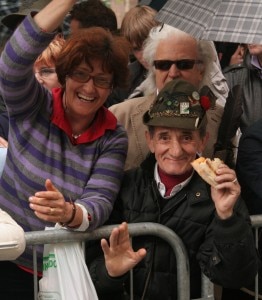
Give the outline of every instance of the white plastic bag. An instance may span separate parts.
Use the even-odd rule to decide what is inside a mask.
[[[47,244],[44,245],[43,264],[43,276],[39,283],[39,294],[38,296],[39,300],[98,300],[96,292],[85,262],[83,250],[80,242],[75,242],[71,243]],[[46,228],[46,230],[55,229],[53,228]]]

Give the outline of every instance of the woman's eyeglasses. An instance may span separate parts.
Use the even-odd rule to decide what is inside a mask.
[[[46,78],[55,73],[56,73],[55,68],[42,68],[38,71],[34,73],[37,74],[41,77],[44,78]]]
[[[93,80],[93,84],[97,87],[98,87],[106,89],[111,88],[113,84],[112,85],[112,81],[100,76],[93,76],[86,72],[80,71],[75,71],[71,73],[68,76],[75,81],[79,82],[80,83],[85,83],[89,81],[91,79]]]
[[[174,63],[176,65],[177,69],[182,70],[188,70],[192,69],[195,64],[199,64],[203,63],[203,62],[199,60],[187,59],[182,59],[180,60],[174,60],[176,61],[168,60],[156,60],[154,61],[154,65],[156,69],[164,71],[168,71]]]

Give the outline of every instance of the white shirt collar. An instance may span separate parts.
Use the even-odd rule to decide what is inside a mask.
[[[173,187],[171,192],[170,195],[171,196],[165,196],[166,191],[166,187],[165,186],[161,181],[158,171],[158,165],[156,162],[154,170],[154,179],[156,180],[157,186],[158,189],[162,197],[166,199],[173,197],[176,194],[181,190],[188,184],[192,177],[194,172],[192,172],[192,175],[184,181],[177,185]]]

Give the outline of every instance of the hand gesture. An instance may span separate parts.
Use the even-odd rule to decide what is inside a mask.
[[[46,191],[40,191],[35,193],[35,195],[29,198],[30,206],[34,211],[37,217],[43,220],[56,223],[57,222],[63,222],[66,218],[68,219],[67,215],[70,215],[70,204],[65,201],[64,197],[60,191],[53,185],[50,179],[47,179],[45,183]]]
[[[243,62],[243,60],[245,52],[245,48],[241,45],[239,45],[236,50],[231,57],[229,65],[239,64]]]
[[[230,169],[227,165],[221,164],[218,169],[216,173],[217,175],[216,180],[218,184],[215,188],[211,186],[211,195],[215,205],[218,216],[222,219],[229,218],[233,213],[233,209],[236,202],[240,194],[240,186],[238,183],[236,175],[234,170]]]
[[[104,253],[106,267],[109,275],[112,277],[116,277],[120,276],[124,274],[134,267],[144,258],[146,254],[146,250],[142,248],[135,253],[131,245],[129,235],[127,223],[124,222],[116,228],[113,229],[109,239],[109,245],[106,239],[101,239],[101,246]]]

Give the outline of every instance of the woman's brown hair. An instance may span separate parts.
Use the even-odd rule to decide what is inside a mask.
[[[83,62],[92,67],[91,60],[99,60],[102,62],[103,70],[113,74],[113,87],[127,87],[129,71],[128,66],[128,62],[130,50],[130,45],[123,36],[112,35],[108,30],[98,27],[90,27],[92,28],[80,29],[77,31],[68,38],[56,62],[56,70],[59,81],[62,86],[65,86],[66,77],[73,71]]]
[[[63,35],[59,34],[55,36],[55,37],[45,50],[39,55],[34,64],[34,67],[37,67],[45,65],[46,66],[50,67],[54,67],[56,60],[57,62],[57,57],[58,57],[62,49],[65,42],[65,39],[61,36]]]

